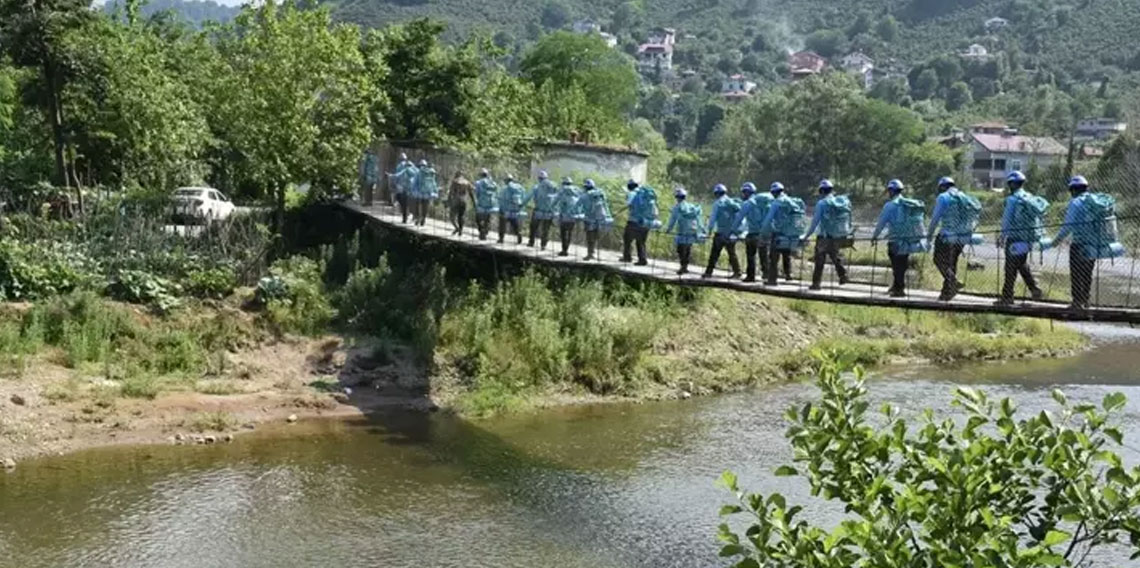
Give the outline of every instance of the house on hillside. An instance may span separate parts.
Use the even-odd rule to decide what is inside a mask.
[[[721,96],[726,102],[738,102],[750,98],[757,85],[755,82],[748,80],[744,75],[736,74],[722,81]]]
[[[969,174],[976,186],[992,189],[1002,189],[1009,171],[1024,170],[1033,164],[1042,169],[1067,157],[1067,149],[1061,143],[1050,137],[1021,136],[1016,129],[1007,128],[996,134],[977,131],[971,126],[966,162]]]
[[[670,28],[658,28],[651,32],[647,42],[639,46],[636,60],[638,69],[643,73],[651,73],[659,70],[666,73],[671,73],[673,68],[673,57],[676,32]]]
[[[801,79],[821,73],[826,66],[827,60],[815,52],[809,51],[802,51],[789,55],[788,61],[791,77],[795,80]]]
[[[967,60],[983,62],[988,60],[992,57],[986,47],[980,44],[975,43],[970,45],[964,52],[960,53],[960,57]]]
[[[842,58],[840,65],[844,70],[854,74],[860,78],[864,86],[865,90],[869,90],[873,87],[875,79],[875,67],[874,60],[862,52],[858,51],[847,55]]]
[[[973,124],[969,128],[969,132],[972,134],[1001,134],[1010,129],[1011,127],[1007,124],[1000,122],[994,122],[992,121]]]
[[[582,35],[596,35],[603,39],[610,48],[616,47],[618,42],[616,36],[603,31],[601,25],[591,20],[578,20],[571,26],[572,32]]]
[[[1127,129],[1127,123],[1118,119],[1106,118],[1093,118],[1079,121],[1077,125],[1075,135],[1082,140],[1107,140],[1125,132]]]
[[[999,17],[994,17],[986,20],[984,25],[987,32],[990,33],[995,33],[1008,27],[1010,22],[1007,19]]]

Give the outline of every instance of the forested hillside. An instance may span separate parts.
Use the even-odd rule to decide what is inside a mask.
[[[148,17],[162,13],[171,13],[177,18],[195,27],[200,27],[207,22],[225,23],[231,20],[240,12],[240,8],[217,3],[212,0],[151,0],[140,7],[141,16]],[[109,13],[123,6],[124,2],[117,0],[110,0],[104,4],[103,9]]]
[[[344,0],[334,2],[336,17],[372,27],[425,15],[450,22],[453,34],[461,36],[479,29],[508,34],[511,39],[523,41],[536,37],[544,29],[560,27],[578,19],[591,19],[618,35],[630,33],[635,37],[651,26],[669,26],[698,37],[687,39],[718,55],[738,49],[747,55],[760,36],[777,47],[799,49],[815,35],[816,42],[846,49],[856,47],[894,57],[915,64],[934,55],[959,49],[973,42],[1015,41],[1027,65],[1041,65],[1079,77],[1140,69],[1140,43],[1133,39],[1134,30],[1140,29],[1140,2],[1129,0],[593,0],[555,0],[548,2],[521,0]],[[897,33],[886,31],[893,41],[883,42],[877,28],[888,13],[897,24]],[[995,34],[988,34],[983,23],[994,16],[1007,19],[1010,26]],[[843,31],[843,38],[828,37],[830,31]]]

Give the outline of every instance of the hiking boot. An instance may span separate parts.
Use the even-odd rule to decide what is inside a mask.
[[[888,293],[889,297],[896,298],[906,298],[907,294],[903,291],[893,290]]]
[[[811,291],[822,291],[822,286],[817,284],[812,284],[808,289]]]
[[[568,252],[564,251],[562,251],[558,253],[559,258],[560,257],[565,257],[569,256]]]
[[[687,268],[680,268],[680,269],[676,271],[676,274],[680,276],[681,275],[689,274],[687,273],[689,272]]]
[[[938,299],[939,301],[948,302],[952,300],[956,297],[957,293],[955,292],[944,292],[939,295]]]
[[[742,273],[738,272],[734,272],[730,275],[729,279],[731,280],[735,280],[741,278],[742,274]]]
[[[713,277],[713,274],[711,273],[705,272],[707,273],[703,273],[701,277],[703,279],[708,279]]]
[[[742,280],[742,282],[747,283],[755,283],[756,281],[755,277],[747,277]]]
[[[594,258],[596,257],[592,254],[589,254],[584,257],[584,260],[588,261],[596,259]]]
[[[844,278],[839,278],[838,283],[839,286],[843,286],[849,283],[850,279],[846,277],[842,277]]]
[[[502,244],[504,243],[504,239],[503,238],[499,238],[497,241],[498,244]]]
[[[648,262],[644,260],[641,260],[637,262],[636,261],[635,266],[648,266],[649,263]]]
[[[1034,301],[1040,301],[1044,299],[1044,293],[1041,289],[1031,290],[1031,299]]]

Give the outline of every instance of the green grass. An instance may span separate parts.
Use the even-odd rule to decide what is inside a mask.
[[[186,423],[187,427],[196,432],[223,432],[235,429],[238,425],[238,420],[233,414],[222,411],[216,411],[214,412],[204,412],[196,414],[189,419]]]

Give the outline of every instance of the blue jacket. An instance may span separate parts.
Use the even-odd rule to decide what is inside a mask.
[[[554,219],[555,213],[555,202],[557,198],[559,190],[558,186],[553,183],[549,180],[542,180],[534,186],[524,200],[524,206],[532,201],[534,204],[533,215],[535,219],[546,220]]]
[[[701,207],[695,203],[681,202],[674,206],[667,224],[666,233],[672,233],[675,227],[677,230],[675,240],[676,245],[691,245],[700,241],[705,235],[700,231],[703,224],[701,220],[702,212]],[[680,223],[682,208],[690,215],[695,217],[696,222],[691,224],[684,223]]]
[[[769,208],[761,224],[760,232],[764,235],[771,235],[773,231],[773,225],[776,213],[780,208],[777,204],[777,202],[785,202],[790,200],[789,196],[785,193],[781,193],[780,197],[774,197],[769,204]]]
[[[398,194],[410,193],[413,189],[416,177],[418,176],[418,168],[410,161],[405,160],[397,164],[396,171],[392,176],[395,182],[395,193]]]
[[[1071,199],[1066,212],[1064,222],[1059,232],[1052,242],[1054,246],[1058,245],[1071,234],[1074,245],[1099,245],[1095,227],[1085,221],[1086,200],[1092,193],[1086,192]]]
[[[499,208],[501,214],[508,218],[514,219],[519,217],[523,212],[526,196],[526,191],[518,182],[510,181],[499,192],[498,196]]]
[[[828,210],[832,207],[835,196],[834,194],[829,194],[821,199],[817,203],[813,213],[812,221],[808,229],[802,238],[807,239],[819,228]],[[826,238],[847,238],[849,235],[836,235],[826,234],[825,230],[821,229],[820,236]]]
[[[1034,227],[1014,227],[1016,213],[1020,203],[1023,199],[1027,199],[1033,195],[1023,189],[1019,189],[1006,198],[1001,224],[1001,236],[1006,242],[1011,243],[1035,241],[1037,236],[1027,234],[1033,232]]]
[[[886,228],[890,229],[889,233],[890,241],[895,242],[901,242],[906,235],[897,234],[895,228],[902,220],[900,214],[898,202],[901,196],[897,196],[886,202],[879,217],[876,227],[872,236],[873,240],[878,238],[882,231]]]
[[[958,187],[952,187],[938,195],[930,220],[928,230],[928,239],[933,239],[935,230],[941,225],[938,236],[946,242],[957,244],[969,244],[973,236],[972,228],[967,235],[963,228],[951,227],[942,223],[943,218],[954,204],[955,196],[962,193]]]
[[[627,205],[629,209],[629,222],[636,225],[646,228],[652,228],[658,220],[659,213],[656,203],[656,192],[651,188],[646,186],[642,186],[635,190],[628,192],[627,199]]]
[[[422,168],[418,168],[414,181],[411,193],[413,197],[420,199],[433,199],[438,197],[439,193],[439,187],[435,169],[430,166]]]
[[[771,204],[775,198],[769,193],[757,193],[743,202],[741,210],[737,215],[734,221],[734,226],[750,235],[759,235],[763,226],[764,219],[767,217]]]
[[[559,191],[555,199],[554,206],[554,211],[563,223],[572,222],[581,218],[579,206],[579,201],[581,197],[581,193],[575,186],[563,186]]]

